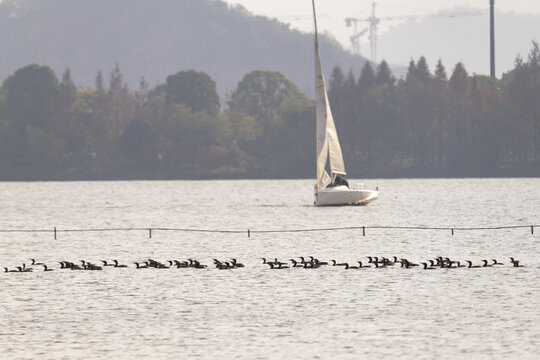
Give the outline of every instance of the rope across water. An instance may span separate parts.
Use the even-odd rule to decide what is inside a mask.
[[[477,227],[438,227],[416,226],[360,226],[338,227],[318,228],[296,229],[289,229],[259,230],[255,229],[239,230],[204,229],[184,228],[152,227],[100,228],[76,229],[60,229],[56,227],[52,229],[0,229],[0,233],[52,233],[56,240],[58,233],[80,232],[82,233],[95,232],[144,231],[148,232],[150,239],[154,231],[175,232],[211,233],[234,234],[245,234],[249,237],[254,234],[289,233],[328,232],[333,231],[356,230],[361,230],[363,236],[366,236],[367,230],[419,230],[442,231],[451,232],[452,236],[457,231],[482,231],[501,230],[524,229],[530,229],[530,233],[534,235],[534,228],[540,225],[511,225],[509,226]]]

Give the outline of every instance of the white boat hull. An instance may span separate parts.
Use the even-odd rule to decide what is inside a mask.
[[[374,190],[360,189],[350,189],[345,186],[339,186],[335,187],[332,187],[321,190],[315,190],[315,206],[327,206],[350,205],[365,205],[378,197],[379,192]]]

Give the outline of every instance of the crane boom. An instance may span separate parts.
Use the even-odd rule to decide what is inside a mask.
[[[360,52],[360,47],[359,38],[366,33],[368,29],[363,30],[359,32],[358,29],[358,23],[365,22],[369,23],[369,32],[370,48],[371,54],[370,58],[373,63],[377,63],[377,27],[381,21],[390,21],[414,19],[418,18],[447,17],[453,18],[462,16],[481,15],[482,11],[469,11],[447,12],[431,14],[398,16],[377,17],[375,12],[376,6],[375,1],[372,5],[372,13],[370,17],[364,18],[355,18],[349,17],[345,19],[347,27],[353,27],[353,34],[350,38],[353,50],[356,54]]]

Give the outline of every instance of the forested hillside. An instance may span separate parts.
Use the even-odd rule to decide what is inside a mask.
[[[135,88],[143,75],[150,84],[163,83],[168,75],[178,71],[191,69],[208,73],[217,83],[219,95],[223,97],[234,89],[242,76],[251,71],[260,69],[281,72],[304,91],[312,91],[313,35],[300,33],[275,20],[253,15],[241,7],[231,7],[219,0],[48,0],[3,0],[0,4],[0,42],[2,49],[0,60],[0,81],[20,67],[34,63],[49,66],[59,74],[69,67],[76,84],[91,85],[98,71],[109,73],[117,62],[121,66],[125,82]],[[362,58],[348,53],[337,43],[323,36],[322,41],[324,63],[330,67],[338,66],[358,72],[366,61]],[[306,12],[311,11],[310,2],[306,2]]]
[[[315,110],[310,96],[313,85],[313,36],[293,31],[278,22],[250,15],[240,8],[231,9],[221,1],[199,0],[111,0],[3,0],[0,4],[1,71],[5,72],[0,89],[0,180],[149,179],[252,178],[311,178],[315,176]],[[415,177],[540,176],[540,51],[535,41],[528,56],[516,59],[515,68],[500,80],[469,74],[464,64],[428,64],[424,57],[411,61],[405,78],[397,81],[387,63],[360,65],[362,59],[347,55],[340,46],[325,38],[321,50],[328,75],[329,95],[350,177]],[[230,89],[226,97],[220,89]],[[312,83],[305,89],[306,78]]]
[[[110,74],[97,73],[93,86],[76,86],[68,68],[59,78],[49,66],[29,65],[17,70],[4,81],[0,90],[0,180],[260,178],[309,178],[315,176],[315,105],[289,79],[279,72],[258,70],[245,74],[227,101],[219,100],[214,79],[203,71],[183,70],[169,75],[164,83],[152,87],[143,79],[135,91],[126,84],[120,67],[116,66]],[[397,81],[384,61],[374,67],[367,63],[359,76],[335,67],[329,80],[330,98],[350,177],[407,177],[540,176],[540,49],[535,42],[527,59],[516,58],[516,68],[501,80],[469,74],[461,62],[447,71],[440,61],[432,73],[424,57],[411,62],[405,79]]]

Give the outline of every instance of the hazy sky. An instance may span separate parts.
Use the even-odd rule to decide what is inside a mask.
[[[378,28],[379,35],[383,35],[393,26],[399,25],[400,21],[421,20],[423,15],[435,14],[443,10],[456,9],[465,10],[478,10],[481,14],[476,15],[480,21],[488,21],[489,11],[489,0],[386,0],[377,2],[376,17],[418,16],[407,20],[382,20]],[[353,28],[346,28],[345,17],[368,18],[371,14],[373,0],[316,0],[317,11],[320,31],[328,31],[341,43],[347,48],[351,49],[350,38]],[[297,29],[308,32],[313,32],[311,0],[224,0],[231,4],[240,4],[252,13],[278,19]],[[523,14],[533,14],[540,15],[540,0],[495,0],[496,12],[513,12]],[[513,59],[518,52],[525,56],[530,47],[530,39],[540,40],[540,22],[537,29],[531,34],[522,34],[527,38],[525,47],[522,45],[512,50],[511,58]],[[407,60],[419,54],[400,54],[399,58],[385,60],[396,65],[405,65]],[[363,56],[369,57],[367,34],[361,39]],[[497,72],[506,71],[512,67],[512,61],[506,61],[505,70],[500,65]],[[477,69],[473,69],[484,73],[484,69]],[[366,21],[365,25],[366,29],[368,25]]]
[[[329,31],[348,45],[351,30],[346,28],[344,20],[346,17],[365,18],[370,16],[374,0],[316,0],[316,5],[321,28]],[[312,13],[310,0],[224,0],[231,4],[240,4],[255,14],[278,18],[296,28],[309,31],[313,28],[310,17]],[[408,15],[420,15],[433,14],[443,10],[455,8],[468,8],[489,11],[489,0],[386,0],[384,1],[377,1],[376,16],[381,17]],[[540,0],[495,0],[496,11],[523,13],[528,14],[540,14]],[[380,27],[381,34],[390,25],[381,22]]]

